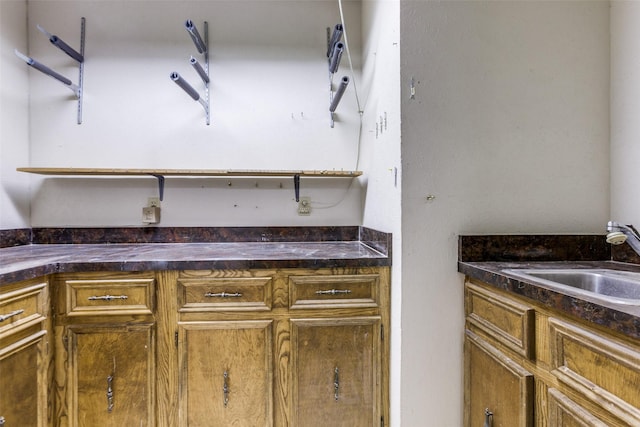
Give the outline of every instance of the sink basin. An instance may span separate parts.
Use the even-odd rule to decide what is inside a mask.
[[[640,273],[629,272],[605,269],[510,269],[503,271],[509,274],[543,284],[553,288],[566,289],[582,294],[589,295],[604,300],[617,303],[640,305]]]

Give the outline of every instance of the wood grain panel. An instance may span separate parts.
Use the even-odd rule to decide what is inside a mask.
[[[481,331],[489,337],[496,340],[518,354],[531,359],[535,357],[535,310],[529,306],[497,293],[488,291],[468,281],[466,288],[466,300],[465,307],[468,323]]]
[[[549,427],[607,427],[609,426],[593,415],[587,410],[576,403],[556,389],[550,388],[548,391],[549,413],[549,419],[548,423]]]
[[[556,318],[549,318],[551,340],[552,362],[552,373],[561,381],[608,409],[617,416],[632,425],[640,425],[640,393],[638,392],[640,383],[640,352],[626,343],[602,336],[575,325]]]
[[[0,416],[4,417],[6,426],[37,427],[45,427],[47,423],[47,405],[45,392],[47,388],[46,365],[45,361],[47,360],[44,338],[48,332],[39,331],[25,338],[4,346],[0,350]]]
[[[28,327],[43,320],[48,312],[47,285],[48,281],[38,281],[34,283],[28,283],[21,284],[16,288],[0,293],[0,316],[5,316],[4,320],[0,322],[0,339],[10,333],[14,331]]]
[[[485,409],[493,413],[493,426],[500,427],[532,427],[534,420],[534,378],[532,374],[484,340],[467,329],[465,339],[465,401],[464,426],[472,427],[485,425]]]
[[[361,274],[363,275],[303,276],[289,276],[290,309],[304,309],[321,308],[325,309],[336,308],[374,308],[379,306],[379,275]]]
[[[368,427],[380,424],[381,408],[381,398],[380,389],[381,377],[379,367],[381,362],[380,329],[380,317],[356,317],[339,319],[291,319],[292,405],[292,427]]]
[[[125,278],[117,279],[65,280],[66,315],[70,317],[83,316],[145,315],[151,315],[154,309],[155,295],[155,279],[151,278],[138,279],[134,278]]]
[[[256,321],[182,322],[179,327],[180,417],[180,425],[195,427],[212,425],[245,427],[273,425],[272,320]]]
[[[178,304],[180,312],[227,311],[270,311],[272,303],[272,293],[273,281],[272,277],[252,277],[248,278],[220,278],[178,279]]]
[[[155,426],[155,337],[153,324],[138,324],[134,325],[93,325],[73,326],[67,327],[67,340],[70,358],[67,365],[67,401],[69,405],[69,426],[86,427]],[[112,399],[107,398],[111,386]]]

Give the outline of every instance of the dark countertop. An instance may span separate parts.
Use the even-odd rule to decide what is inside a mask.
[[[359,241],[338,242],[246,242],[212,243],[84,244],[57,244],[29,245],[0,249],[0,285],[59,272],[90,271],[137,271],[203,269],[291,268],[355,267],[360,266],[382,266],[391,264],[388,256]]]
[[[636,272],[640,272],[640,264],[607,260],[599,241],[592,236],[583,239],[573,236],[559,239],[565,242],[565,247],[574,246],[584,249],[580,254],[570,253],[565,250],[550,247],[557,237],[551,239],[533,235],[534,244],[527,247],[525,236],[510,237],[500,236],[493,240],[488,236],[460,236],[459,254],[458,271],[471,278],[479,280],[500,289],[526,298],[566,314],[607,328],[635,339],[640,339],[640,306],[602,301],[579,293],[551,288],[543,283],[518,277],[502,271],[508,269],[584,269],[601,268]],[[594,251],[584,250],[591,245],[595,247]],[[599,239],[604,240],[603,236],[595,236]]]

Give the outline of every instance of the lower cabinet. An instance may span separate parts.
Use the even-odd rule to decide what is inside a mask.
[[[532,427],[534,418],[534,379],[533,375],[506,355],[467,329],[465,339],[465,364],[467,368],[465,378],[465,426],[477,426]]]
[[[640,342],[567,316],[529,300],[509,294],[472,279],[467,279],[465,287],[466,336],[465,341],[465,427],[525,426],[556,427],[609,427],[640,426],[640,395],[637,388],[640,383]]]
[[[56,398],[54,426],[67,427],[118,427],[122,426],[141,427],[151,427],[156,425],[155,403],[156,374],[156,323],[154,317],[154,297],[156,281],[152,273],[87,273],[59,276],[55,283],[56,288],[54,304],[55,316],[54,328],[56,339],[55,364],[55,382]]]
[[[300,427],[327,426],[363,427],[384,426],[388,410],[388,346],[383,336],[384,325],[388,325],[389,270],[374,268],[305,270],[186,271],[177,273],[177,286],[167,288],[168,292],[175,288],[176,303],[178,386],[178,426]]]
[[[179,342],[180,426],[273,426],[272,320],[261,321],[218,321],[181,323],[179,327],[178,344]]]
[[[295,319],[291,321],[292,403],[292,424],[296,426],[312,427],[319,426],[369,427],[380,424],[381,395],[380,390],[381,339],[380,334],[381,322],[379,317],[356,317],[332,319]]]
[[[50,276],[50,280],[4,285],[0,298],[0,427],[207,427],[211,426],[264,427],[386,427],[389,414],[389,345],[385,333],[389,325],[389,267],[352,267],[327,269],[279,269],[61,273]]]
[[[44,427],[49,425],[48,411],[50,399],[48,377],[51,356],[49,352],[49,334],[47,321],[49,313],[48,283],[45,279],[20,283],[4,287],[0,293],[0,426],[9,427]]]
[[[44,342],[46,331],[38,331],[22,339],[9,343],[3,344],[0,350],[0,426],[41,427],[46,426],[46,392],[48,388],[43,370],[45,354],[45,346]]]
[[[66,330],[67,353],[69,357],[66,364],[66,397],[69,426],[141,426],[146,427],[155,425],[154,400],[154,388],[155,382],[154,367],[155,361],[153,324],[136,324],[132,325],[71,325]]]

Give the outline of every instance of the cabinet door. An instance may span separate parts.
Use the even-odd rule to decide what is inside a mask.
[[[68,326],[66,338],[70,358],[67,370],[67,403],[69,407],[69,426],[103,427],[140,426],[145,427],[154,426],[155,378],[155,365],[154,324],[137,324],[130,325],[96,326],[92,325]]]
[[[45,365],[44,342],[45,331],[40,331],[26,338],[2,347],[0,351],[0,420],[3,420],[6,427],[18,426],[23,427],[43,427],[47,425],[46,414],[46,395],[47,385],[44,370]]]
[[[494,347],[467,329],[465,340],[465,427],[477,427],[487,425],[495,427],[528,427],[533,426],[533,409],[534,377],[518,364]]]
[[[357,317],[351,318],[316,319],[291,319],[292,403],[292,426],[369,427],[380,424],[381,376],[380,364],[381,352],[380,317]]]
[[[236,426],[241,427],[272,426],[273,420],[272,320],[258,320],[256,321],[220,321],[184,322],[179,325],[180,426],[200,427],[205,426]]]

